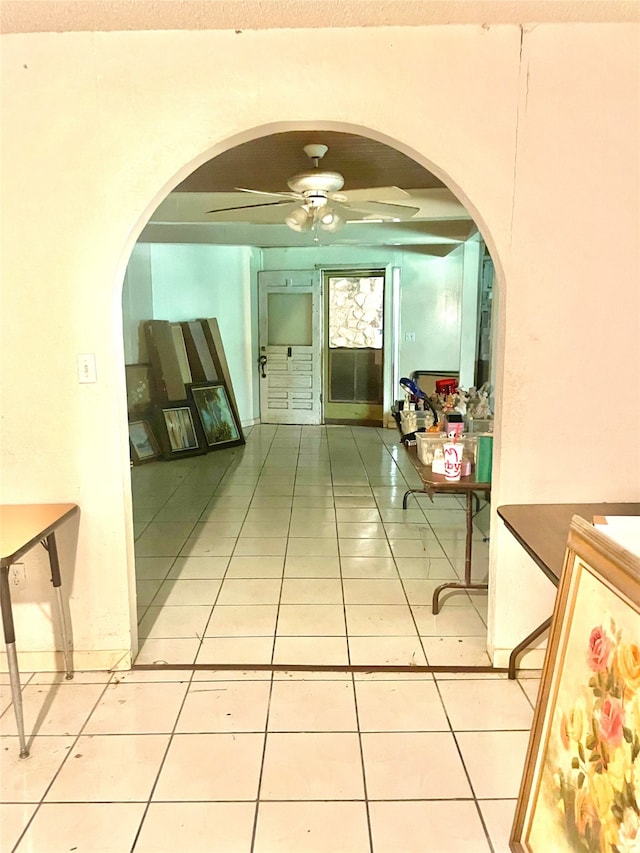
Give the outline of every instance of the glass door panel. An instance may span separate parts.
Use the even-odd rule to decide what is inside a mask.
[[[281,345],[290,346],[311,346],[313,337],[312,320],[312,308],[313,298],[310,292],[302,293],[272,292],[267,294],[268,306],[268,345],[273,346]]]
[[[325,420],[329,422],[382,422],[383,383],[384,277],[383,271],[346,271],[340,274],[326,273],[325,280],[327,327],[327,371],[325,379]]]

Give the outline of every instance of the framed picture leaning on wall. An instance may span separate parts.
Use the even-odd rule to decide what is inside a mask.
[[[129,421],[130,454],[133,464],[137,465],[152,461],[159,458],[160,452],[158,444],[149,421],[145,420]]]
[[[511,850],[517,853],[576,853],[621,853],[640,849],[640,558],[575,515],[570,528],[564,566],[556,601],[522,781],[510,841]]]
[[[142,417],[151,410],[154,396],[153,389],[153,382],[150,364],[143,363],[139,364],[125,364],[126,387],[128,412],[130,417]]]
[[[225,383],[221,382],[210,382],[208,383],[195,383],[188,386],[189,392],[193,400],[204,435],[208,450],[245,444],[245,440],[231,404]]]
[[[157,406],[157,423],[164,457],[168,459],[180,458],[186,456],[202,454],[206,452],[206,448],[199,421],[192,400],[183,400],[185,401],[163,403]]]

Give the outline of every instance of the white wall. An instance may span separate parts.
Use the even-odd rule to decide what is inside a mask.
[[[125,341],[136,338],[140,320],[155,319],[177,322],[210,317],[217,318],[233,384],[241,422],[245,426],[253,423],[257,416],[253,395],[252,323],[251,298],[255,277],[252,268],[256,251],[246,247],[232,247],[197,244],[143,244],[136,244],[127,272],[123,294],[123,320]],[[131,312],[130,307],[138,308],[140,302],[137,293],[146,294],[149,288],[151,292],[151,304],[144,298],[144,307],[150,312],[143,316],[139,310]],[[141,259],[148,259],[146,267]]]
[[[399,367],[400,376],[407,376],[414,370],[458,371],[460,367],[460,347],[462,323],[463,248],[459,247],[445,258],[408,254],[404,254],[401,276]],[[412,332],[416,339],[408,342],[406,336]]]
[[[496,265],[499,302],[496,459],[492,503],[639,499],[640,449],[631,447],[624,467],[615,456],[609,421],[591,401],[612,386],[624,390],[624,416],[630,436],[640,429],[639,174],[640,87],[636,25],[556,24],[520,30],[519,26],[470,26],[257,31],[36,34],[2,35],[2,245],[0,341],[2,364],[2,501],[12,502],[77,500],[82,509],[77,538],[64,570],[72,579],[71,612],[79,666],[126,665],[135,615],[130,609],[133,549],[122,334],[121,286],[133,246],[152,209],[195,167],[226,148],[264,132],[307,127],[352,130],[395,145],[444,178],[480,224]],[[494,519],[491,633],[497,656],[518,641],[549,604],[537,573],[513,560],[512,545]],[[78,385],[75,359],[78,352],[96,353],[98,383]],[[18,648],[35,650],[29,631],[39,607],[22,604]],[[32,601],[48,598],[48,585],[33,563]],[[570,394],[576,416],[569,426],[553,417]],[[569,472],[557,464],[554,447],[570,447],[575,463]]]
[[[461,311],[460,352],[460,387],[467,389],[476,384],[476,365],[478,353],[478,333],[479,323],[478,313],[482,255],[484,247],[480,239],[471,239],[464,244],[463,252]]]
[[[135,244],[126,272],[123,287],[122,299],[123,313],[123,335],[125,363],[130,364],[144,363],[148,361],[148,355],[144,336],[141,332],[141,323],[148,319],[153,318],[153,290],[151,266],[151,256],[149,244]]]

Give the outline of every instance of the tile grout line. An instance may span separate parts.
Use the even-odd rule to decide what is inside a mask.
[[[161,760],[153,783],[150,790],[137,831],[130,848],[130,853],[133,853],[138,841],[140,834],[153,799],[153,795],[157,786],[175,735],[178,722],[183,709],[193,681],[193,672],[187,683],[187,686],[183,698],[177,713]]]
[[[340,575],[340,584],[342,600],[342,611],[345,635],[346,657],[348,665],[352,665],[351,652],[351,647],[347,614],[347,607],[344,584],[344,578],[342,562],[342,557],[337,517],[337,513],[334,477],[333,473],[334,467],[330,447],[329,449],[329,458],[332,499],[332,503],[336,528],[336,544],[338,556],[338,567]]]
[[[475,805],[489,848],[489,853],[496,853],[485,822],[471,778],[470,774],[463,756],[462,751],[456,733],[452,724],[447,706],[441,691],[438,679],[434,679],[436,689],[440,699],[454,743],[470,789],[473,801]]]
[[[404,584],[404,580],[399,571],[394,551],[385,525],[383,523],[383,528],[385,532],[385,541],[389,550],[398,579],[401,585],[407,607],[411,616],[412,623],[413,623],[419,647],[422,651],[426,665],[429,666],[429,661],[414,613],[412,605],[410,601]],[[378,510],[380,510],[380,505],[372,489],[372,494]],[[407,482],[402,473],[405,486],[408,486]],[[425,516],[426,523],[432,528]]]
[[[265,716],[264,727],[264,736],[258,781],[256,793],[255,807],[251,838],[249,853],[253,853],[255,846],[258,824],[259,812],[261,800],[261,793],[267,745],[269,721],[273,691],[274,680],[272,672],[269,687],[269,692],[267,704],[267,712]]]
[[[371,823],[370,807],[369,800],[363,747],[359,713],[358,701],[355,677],[353,673],[351,677],[355,710],[357,730],[362,773],[364,800],[368,834],[371,853],[374,853],[373,834]]]
[[[276,620],[274,625],[270,659],[272,666],[275,662],[276,648],[278,637],[278,628],[280,620],[284,582],[285,570],[289,547],[289,543],[293,512],[293,504],[295,493],[295,488],[300,450],[300,443],[299,441],[296,462],[296,466],[294,475],[288,525],[282,566],[282,573],[280,581],[280,588],[278,598],[276,616]],[[265,731],[265,751],[266,749],[266,729]],[[252,839],[252,851],[254,841]],[[273,685],[273,674],[271,681]]]
[[[172,568],[180,557],[180,552],[184,547],[189,538],[192,534],[203,515],[206,511],[211,499],[217,490],[221,482],[228,472],[233,462],[234,456],[230,456],[223,474],[218,480],[214,489],[205,506],[194,521],[190,531],[186,536],[182,544],[178,549],[178,554],[174,556],[165,576],[152,599],[147,605],[142,615],[137,619],[136,623],[139,629],[142,620],[148,611],[156,597],[159,593],[162,586],[167,579]],[[166,509],[168,503],[175,495],[178,490],[187,484],[189,474],[187,474],[181,482],[177,484],[160,508],[155,512],[152,519],[145,528],[145,531],[161,511]],[[198,652],[196,652],[194,662],[197,658]],[[203,643],[200,640],[199,649]],[[158,524],[163,522],[154,522]],[[137,639],[140,639],[139,634]],[[147,637],[144,639],[150,639]]]
[[[45,788],[38,802],[34,811],[17,840],[12,849],[13,853],[16,851],[23,838],[31,825],[43,804],[44,800],[63,768],[67,763],[72,752],[75,748],[91,716],[100,702],[110,683],[113,675],[106,682],[91,710],[88,714],[77,735],[73,736],[73,740],[69,747],[65,756],[48,784]],[[37,733],[32,733],[28,742],[28,747],[31,748],[31,743],[36,741]],[[55,737],[65,738],[65,735],[56,735]],[[64,684],[57,685],[64,688]],[[56,686],[55,682],[52,686]]]
[[[229,557],[227,565],[223,575],[208,618],[203,630],[202,638],[199,638],[199,645],[194,659],[194,663],[197,661],[202,649],[207,630],[213,617],[216,605],[222,592],[224,583],[227,577],[241,533],[253,500],[261,474],[259,473],[248,503],[238,534],[235,538],[235,544]],[[228,473],[231,466],[231,459],[230,463],[227,467],[223,476],[218,482],[212,494],[212,499],[220,487],[220,484]],[[265,461],[269,452],[268,448],[261,465],[258,472],[263,472]],[[235,471],[240,468],[242,460],[239,458]],[[273,442],[273,436],[269,445],[269,449]]]

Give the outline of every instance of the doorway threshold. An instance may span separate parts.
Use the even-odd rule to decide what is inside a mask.
[[[303,672],[375,673],[508,673],[508,667],[495,667],[488,665],[468,666],[458,665],[375,665],[369,666],[365,665],[297,664],[254,664],[204,663],[200,664],[174,663],[154,663],[152,664],[133,664],[131,668],[133,672],[170,670],[175,671],[226,671]]]

